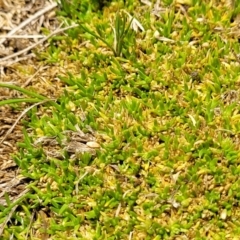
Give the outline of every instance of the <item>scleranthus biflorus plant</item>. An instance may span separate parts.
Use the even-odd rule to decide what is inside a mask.
[[[225,1],[154,1],[154,6],[148,1],[138,1],[128,0],[123,10],[116,11],[117,2],[104,7],[103,11],[92,11],[89,5],[81,17],[81,26],[68,32],[50,51],[46,51],[45,56],[52,54],[56,57],[50,63],[68,70],[69,74],[59,77],[65,83],[64,90],[57,102],[60,107],[57,111],[47,105],[40,111],[35,107],[29,113],[25,126],[23,143],[19,143],[19,153],[15,154],[15,161],[21,169],[21,174],[34,182],[28,186],[31,191],[18,204],[18,209],[9,217],[12,205],[6,195],[8,207],[0,206],[0,223],[10,219],[3,231],[3,239],[8,239],[12,236],[19,239],[42,239],[64,239],[115,240],[120,239],[143,240],[172,240],[176,239],[217,240],[238,240],[240,235],[239,179],[240,169],[240,151],[239,142],[240,120],[239,76],[240,66],[238,56],[240,49],[238,39],[238,20],[232,8],[227,13]],[[130,14],[133,9],[146,31],[133,33]],[[131,58],[131,46],[134,42],[137,55]],[[71,14],[81,14],[71,8],[67,14],[68,21]],[[39,97],[28,95],[32,98]]]

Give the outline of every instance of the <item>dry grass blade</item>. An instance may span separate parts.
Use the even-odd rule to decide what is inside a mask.
[[[45,67],[40,67],[26,82],[21,86],[23,88],[27,87],[31,81],[32,81],[41,70],[45,69]]]
[[[139,28],[143,33],[145,30],[141,23],[134,17],[126,11],[123,11],[129,16],[131,24],[131,28],[136,32],[138,32]]]
[[[47,36],[39,41],[35,44],[32,45],[20,51],[9,56],[5,57],[0,60],[0,64],[3,65],[7,63],[6,61],[9,59],[16,57],[26,52],[27,52],[32,49],[41,44],[48,39],[53,36],[57,34],[65,31],[69,29],[74,28],[78,26],[79,25],[75,24],[74,25],[59,29],[58,29]]]
[[[33,211],[29,225],[28,231],[27,231],[25,239],[28,239],[29,233],[31,229],[34,219],[34,218],[36,214],[36,210],[34,209]]]
[[[8,39],[7,38],[13,39],[14,38],[19,39],[26,38],[30,39],[28,38],[44,38],[44,36],[42,35],[13,35],[9,36],[5,35],[0,35],[0,39],[4,38]]]
[[[0,237],[2,236],[4,229],[6,225],[12,216],[18,206],[18,204],[16,204],[12,209],[5,220],[0,226]],[[20,195],[19,193],[19,195],[17,199],[16,198],[15,203],[23,196],[29,192],[29,189],[24,190]]]
[[[46,100],[39,102],[35,104],[34,104],[23,111],[19,117],[17,119],[13,125],[7,132],[4,137],[0,140],[0,144],[4,143],[3,142],[7,137],[13,130],[19,121],[28,111],[34,107],[42,104],[49,101],[52,101],[52,99],[47,99],[49,100]]]
[[[33,53],[29,53],[31,54],[26,55],[23,57],[17,58],[11,61],[9,61],[5,64],[4,65],[5,67],[13,65],[15,63],[29,59],[35,56]],[[0,73],[1,76],[1,74],[4,75],[4,73]],[[2,67],[1,64],[0,67]]]
[[[52,3],[51,5],[47,6],[43,9],[42,9],[34,14],[33,16],[27,19],[15,28],[10,31],[6,36],[7,37],[11,36],[12,35],[30,23],[35,19],[41,16],[45,13],[51,10],[57,6],[57,3]],[[0,40],[0,44],[2,44],[6,39],[7,38],[2,38],[4,39]]]

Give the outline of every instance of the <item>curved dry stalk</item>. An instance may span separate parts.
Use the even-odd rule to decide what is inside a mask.
[[[42,104],[49,101],[52,101],[52,99],[49,99],[36,103],[29,107],[24,110],[20,115],[12,126],[7,132],[4,137],[0,140],[0,144],[4,143],[3,142],[7,137],[13,130],[22,117],[31,109],[34,107]]]
[[[10,212],[3,223],[0,225],[0,237],[2,236],[4,229],[10,219],[18,206],[18,204],[16,204],[11,210]],[[15,201],[16,202],[23,196],[28,193],[30,189],[25,189],[18,197]]]

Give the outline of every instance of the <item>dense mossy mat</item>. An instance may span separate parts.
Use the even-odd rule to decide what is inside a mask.
[[[240,169],[239,134],[240,129],[239,94],[240,76],[237,9],[214,1],[191,1],[162,1],[162,5],[155,9],[136,1],[127,1],[125,6],[121,3],[112,2],[100,12],[83,2],[77,9],[78,1],[73,1],[75,5],[65,5],[60,13],[69,24],[73,20],[81,25],[77,28],[69,30],[67,36],[53,38],[47,51],[39,55],[39,60],[65,68],[69,68],[69,76],[61,78],[68,86],[62,96],[57,100],[58,108],[50,105],[45,107],[45,115],[37,116],[37,107],[28,112],[30,121],[24,123],[28,131],[24,131],[25,141],[19,144],[21,149],[15,160],[22,170],[22,174],[33,181],[29,186],[30,191],[17,202],[18,207],[4,231],[2,238],[29,239],[237,239],[240,233],[239,178]],[[71,151],[65,146],[73,141],[75,135],[87,139],[88,146],[95,147],[93,151],[86,150],[84,154],[81,148]],[[13,206],[9,201],[9,206],[5,208],[1,207],[1,223],[7,217]],[[129,14],[135,18],[131,22],[135,27],[135,32],[130,25]]]

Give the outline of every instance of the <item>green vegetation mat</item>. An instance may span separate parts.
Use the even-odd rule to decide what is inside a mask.
[[[21,174],[30,180],[29,191],[13,204],[17,207],[3,232],[2,239],[104,239],[108,240],[119,239],[153,240],[162,239],[239,239],[240,233],[240,164],[239,139],[240,127],[240,99],[239,95],[240,79],[240,52],[239,1],[178,1],[164,0],[159,4],[129,0],[124,3],[120,1],[103,3],[75,0],[70,1],[61,1],[59,15],[66,25],[79,24],[76,28],[67,30],[67,35],[55,36],[49,41],[50,45],[46,52],[38,54],[38,59],[46,64],[52,64],[69,70],[69,76],[59,76],[66,85],[64,92],[57,100],[47,101],[47,97],[17,89],[30,97],[27,102],[46,101],[42,108],[43,113],[39,115],[37,106],[27,112],[29,121],[24,120],[24,141],[19,144],[19,152],[14,158],[21,170]],[[4,222],[14,206],[6,197],[9,206],[0,206],[0,223]]]

